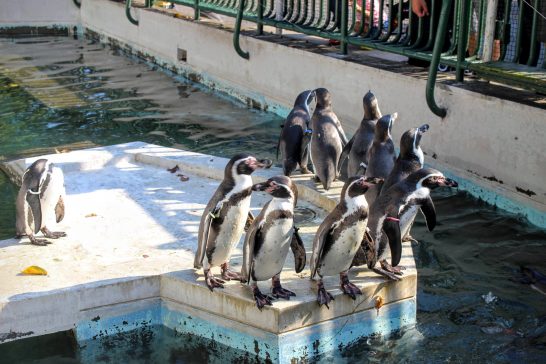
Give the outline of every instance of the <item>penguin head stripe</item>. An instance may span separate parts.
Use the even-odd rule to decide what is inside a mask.
[[[423,182],[429,178],[434,176],[439,177],[443,177],[443,174],[439,172],[437,173],[433,173],[429,174],[422,178],[417,182],[417,189],[424,187],[426,187],[427,186],[423,186]]]

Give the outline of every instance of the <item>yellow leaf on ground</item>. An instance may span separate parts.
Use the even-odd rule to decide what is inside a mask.
[[[21,273],[25,275],[47,275],[47,271],[44,269],[38,266],[30,266],[26,268],[21,272]]]

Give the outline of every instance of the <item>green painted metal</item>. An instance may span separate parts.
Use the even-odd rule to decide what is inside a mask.
[[[198,0],[194,0],[194,20],[198,21],[200,18],[200,1]]]
[[[79,8],[81,7],[81,1],[75,0],[73,0],[74,4]]]
[[[447,29],[448,18],[451,5],[452,5],[452,0],[443,0],[438,28],[438,33],[435,42],[429,72],[426,89],[426,101],[431,111],[436,115],[443,118],[447,115],[447,109],[438,106],[434,97],[434,91],[438,67]]]
[[[249,53],[242,50],[240,46],[240,37],[241,25],[243,18],[243,14],[245,6],[245,0],[239,0],[239,9],[237,13],[235,28],[233,36],[233,39],[234,47],[236,51],[242,58],[249,59]]]
[[[139,25],[139,21],[132,16],[131,11],[131,5],[132,1],[130,0],[126,0],[126,7],[125,12],[128,20],[133,24],[138,26]]]
[[[428,105],[436,115],[445,116],[445,109],[438,107],[434,99],[434,87],[436,79],[437,65],[441,63],[456,68],[456,80],[463,81],[463,69],[470,69],[477,72],[480,77],[491,79],[524,88],[543,92],[546,87],[546,71],[536,67],[534,72],[521,71],[518,65],[506,62],[491,62],[485,63],[480,59],[479,50],[483,44],[483,33],[487,0],[479,0],[476,5],[478,29],[473,28],[474,37],[477,42],[474,53],[467,54],[472,15],[471,8],[471,0],[432,1],[430,9],[432,19],[440,18],[438,22],[432,21],[426,27],[424,20],[411,13],[403,29],[389,21],[389,25],[384,27],[383,20],[385,10],[389,20],[396,19],[399,25],[403,23],[402,10],[399,6],[397,14],[389,14],[395,1],[391,0],[379,0],[379,10],[373,0],[362,0],[362,11],[357,15],[355,0],[349,6],[349,0],[335,0],[331,6],[328,0],[283,0],[284,10],[282,14],[273,0],[173,0],[174,3],[192,7],[196,10],[196,20],[201,10],[236,18],[233,40],[235,50],[242,58],[249,59],[249,53],[242,50],[240,46],[241,24],[243,20],[257,24],[257,35],[263,34],[265,25],[327,39],[340,40],[340,53],[347,54],[350,45],[361,46],[397,54],[420,60],[431,62],[426,92]],[[508,38],[510,1],[504,1],[504,19],[499,19],[501,46],[501,60],[506,58],[506,45]],[[521,47],[522,26],[517,27],[516,47],[518,59]],[[134,25],[139,23],[130,16],[130,0],[127,0],[127,17]],[[445,42],[449,45],[446,52],[442,53]],[[369,16],[364,15],[369,4]],[[377,10],[375,18],[380,21],[374,21],[374,14]],[[389,7],[383,6],[388,1]],[[538,66],[546,67],[546,63]],[[520,12],[520,25],[522,17]]]
[[[537,33],[536,35],[537,29],[538,12],[533,12],[532,27],[531,33],[530,48],[529,56],[527,62],[527,66],[529,66],[534,62],[536,54],[536,49],[537,49],[536,45]],[[539,8],[538,4],[538,0],[534,0],[534,8],[537,9]]]

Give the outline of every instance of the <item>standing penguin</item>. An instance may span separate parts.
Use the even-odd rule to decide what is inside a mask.
[[[225,167],[224,178],[204,210],[200,223],[198,234],[198,247],[194,261],[194,267],[198,269],[204,267],[205,281],[211,292],[215,287],[223,288],[224,281],[213,276],[210,267],[221,266],[222,278],[226,280],[235,279],[240,279],[240,275],[229,270],[229,260],[233,250],[241,238],[249,212],[252,182],[251,174],[258,168],[265,168],[267,164],[246,153],[241,153],[233,157]]]
[[[348,179],[342,190],[339,203],[320,225],[314,240],[311,264],[311,279],[318,273],[319,277],[317,301],[320,305],[325,304],[328,308],[328,303],[333,299],[332,295],[325,290],[322,280],[322,276],[340,275],[340,283],[342,292],[350,296],[353,300],[361,293],[360,289],[349,281],[347,271],[351,267],[353,259],[360,247],[366,232],[368,217],[368,205],[364,196],[369,187],[381,181],[377,178],[368,178],[361,176],[355,176]]]
[[[375,126],[374,139],[367,153],[367,160],[368,162],[365,174],[366,177],[376,177],[384,179],[388,177],[393,168],[396,157],[395,153],[394,144],[391,136],[391,132],[393,124],[397,118],[397,113],[383,116],[377,122]],[[369,205],[371,207],[381,190],[381,184],[370,189],[366,194],[366,198]]]
[[[306,251],[293,223],[294,215],[293,211],[297,198],[297,189],[288,176],[275,176],[263,183],[256,184],[251,188],[255,191],[264,191],[274,197],[263,208],[248,230],[245,241],[241,282],[251,282],[252,288],[257,307],[261,310],[266,305],[271,305],[271,298],[262,294],[257,285],[257,281],[263,281],[272,278],[272,297],[289,299],[294,293],[281,287],[280,274],[290,247],[294,253],[296,274],[301,272],[305,266],[306,258]]]
[[[349,142],[344,146],[339,163],[339,169],[346,158],[349,158],[347,166],[347,177],[350,177],[364,174],[364,168],[362,168],[362,164],[367,165],[367,152],[374,139],[375,131],[375,127],[377,120],[381,118],[381,114],[376,97],[370,90],[363,98],[364,116],[359,127]]]
[[[408,130],[402,135],[400,142],[400,153],[394,164],[393,169],[385,180],[382,187],[382,191],[385,191],[393,185],[404,179],[412,173],[424,167],[424,154],[420,146],[420,142],[423,135],[429,128],[429,124],[423,124],[422,126]]]
[[[323,88],[319,88],[315,90],[317,101],[316,107],[313,116],[311,120],[313,132],[311,140],[311,157],[316,177],[321,181],[325,190],[328,190],[337,176],[339,158],[345,144],[347,144],[347,139],[340,122],[332,108],[331,95],[327,89]]]
[[[42,246],[52,243],[45,239],[38,239],[34,235],[41,231],[46,238],[55,239],[66,236],[65,232],[52,232],[46,227],[46,223],[50,221],[54,213],[56,222],[59,223],[64,217],[64,203],[65,197],[64,176],[62,170],[46,159],[39,159],[30,165],[26,170],[22,178],[22,184],[17,197],[16,204],[16,231],[17,237],[28,236],[32,244]]]
[[[429,231],[433,230],[436,224],[436,214],[434,205],[429,192],[438,187],[458,187],[458,183],[446,177],[440,172],[431,168],[423,168],[411,174],[405,179],[395,184],[379,196],[370,209],[370,214],[368,226],[372,240],[376,246],[371,247],[364,241],[364,251],[374,251],[373,256],[368,255],[367,263],[369,268],[380,274],[395,280],[400,280],[396,275],[401,275],[402,267],[398,267],[401,258],[402,248],[402,242],[401,238],[406,233],[415,214],[419,208],[423,214]],[[387,243],[390,247],[391,259],[390,266],[386,260],[387,253]],[[381,268],[375,268],[376,262],[380,262]]]
[[[280,148],[283,159],[283,171],[286,176],[290,176],[299,165],[302,174],[306,174],[310,173],[307,167],[309,156],[309,146],[312,131],[309,129],[310,115],[309,106],[313,101],[315,97],[315,92],[311,90],[306,90],[299,94],[294,104],[293,108],[282,127],[281,133],[277,148],[277,159]]]
[[[381,193],[388,190],[393,185],[404,179],[412,173],[424,167],[424,154],[420,147],[420,143],[422,136],[429,128],[429,124],[425,124],[417,128],[410,129],[403,134],[400,141],[400,153],[394,164],[392,171],[386,179],[382,186]],[[411,219],[409,227],[405,236],[401,237],[403,241],[408,241],[413,239],[410,235],[410,231],[417,212],[416,210],[414,215]]]

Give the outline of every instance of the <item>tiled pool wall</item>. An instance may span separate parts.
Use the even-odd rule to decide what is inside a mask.
[[[245,352],[256,356],[265,361],[285,363],[305,360],[335,350],[341,350],[366,337],[374,335],[387,335],[402,328],[414,325],[416,318],[416,299],[411,298],[385,305],[378,310],[370,309],[288,332],[276,334],[228,319],[200,310],[168,300],[150,302],[148,306],[118,316],[98,315],[89,320],[78,323],[75,331],[82,361],[86,363],[96,362],[104,352],[122,340],[123,334],[134,332],[138,335],[151,335],[150,331],[164,326],[178,334],[200,337],[233,349],[235,353]]]

